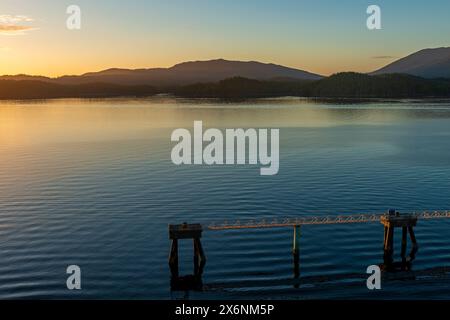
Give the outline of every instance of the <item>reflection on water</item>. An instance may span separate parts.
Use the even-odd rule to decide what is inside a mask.
[[[371,212],[383,212],[392,206],[400,211],[449,209],[450,190],[450,103],[384,102],[359,104],[318,102],[296,99],[277,99],[230,103],[155,98],[146,100],[67,100],[0,103],[0,257],[0,298],[170,298],[170,273],[167,259],[170,247],[167,231],[167,224],[187,222],[207,224],[212,221]],[[415,231],[420,249],[414,264],[414,280],[385,278],[381,293],[368,292],[365,283],[367,266],[383,262],[383,226],[379,223],[355,225],[312,226],[302,228],[300,243],[300,285],[295,289],[292,260],[292,229],[204,232],[202,243],[208,260],[203,276],[204,291],[191,293],[191,298],[284,298],[297,299],[320,298],[450,298],[447,267],[450,263],[450,220],[420,221]],[[256,166],[174,166],[170,160],[170,134],[175,127],[192,127],[194,120],[203,120],[205,127],[280,127],[280,171],[277,176],[261,177]],[[65,290],[66,266],[77,263],[82,269],[83,281],[81,293]],[[180,241],[180,274],[186,274],[192,270],[192,244]]]

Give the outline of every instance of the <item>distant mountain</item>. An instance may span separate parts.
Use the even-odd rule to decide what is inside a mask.
[[[347,72],[326,77],[300,70],[273,64],[268,64],[252,61],[248,62],[220,60],[186,62],[167,68],[139,69],[132,70],[116,68],[74,76],[66,76],[55,78],[21,75],[0,77],[0,99],[31,99],[77,97],[147,96],[158,94],[171,94],[184,97],[199,97],[232,99],[289,96],[338,98],[422,98],[437,97],[450,98],[450,48],[424,49],[406,57],[370,74],[363,74]]]
[[[20,75],[8,75],[0,76],[0,80],[13,80],[22,81],[22,80],[37,81],[50,82],[52,79],[48,77],[42,76],[33,76],[22,74],[18,74]]]
[[[219,60],[187,62],[176,65],[168,70],[176,74],[188,74],[195,75],[198,77],[203,77],[204,81],[218,81],[235,77],[241,77],[258,80],[270,80],[274,78],[288,78],[300,80],[316,80],[322,78],[320,75],[300,70],[273,64],[268,64],[252,61],[248,62],[234,61],[230,61],[219,59]]]
[[[141,85],[164,86],[185,85],[206,82],[217,82],[228,78],[237,77],[243,77],[258,80],[269,80],[275,78],[288,78],[296,80],[316,80],[322,78],[322,76],[304,71],[273,64],[267,64],[253,61],[247,62],[218,59],[219,60],[187,62],[176,65],[170,68],[136,69],[135,70],[125,69],[110,69],[98,72],[87,73],[80,76],[65,76],[57,78],[33,77],[21,75],[0,77],[0,79],[11,80],[37,80],[61,84],[109,83],[123,85]]]
[[[427,49],[419,51],[392,63],[372,73],[372,75],[399,73],[408,74],[425,78],[450,78],[450,47],[445,48]]]

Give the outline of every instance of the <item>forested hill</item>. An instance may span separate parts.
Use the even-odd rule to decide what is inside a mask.
[[[40,81],[28,80],[0,80],[0,99],[44,99],[67,98],[98,98],[107,97],[130,96],[147,96],[152,95],[158,92],[153,87],[144,85],[128,86],[104,83],[96,83],[73,85],[63,85]]]
[[[435,97],[450,97],[450,79],[426,79],[414,76],[403,74],[387,74],[372,76],[364,74],[354,73],[340,73],[311,84],[310,91],[306,93],[310,96],[324,97],[375,98],[412,98]]]
[[[413,76],[401,74],[390,74],[373,76],[356,73],[340,73],[320,80],[310,81],[291,81],[287,80],[273,81],[261,81],[242,78],[234,78],[214,83],[197,84],[175,88],[173,93],[178,96],[212,98],[249,98],[290,96],[336,98],[415,98],[438,97],[450,97],[450,79],[425,79]]]
[[[170,94],[181,97],[203,98],[239,99],[288,96],[328,98],[450,98],[450,79],[426,79],[410,75],[398,74],[371,75],[355,73],[340,73],[318,80],[302,80],[286,78],[281,78],[274,80],[257,80],[238,77],[228,79],[217,82],[203,83],[182,86],[156,87],[145,85],[120,85],[108,83],[96,83],[69,85],[27,80],[0,80],[0,99],[41,99],[64,98],[81,98],[131,96],[136,97],[149,96],[157,94]]]

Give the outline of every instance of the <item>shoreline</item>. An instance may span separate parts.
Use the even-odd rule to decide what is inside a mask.
[[[132,95],[116,96],[92,97],[69,97],[41,98],[14,98],[8,99],[4,98],[0,98],[0,104],[13,103],[30,103],[67,101],[91,101],[95,102],[102,101],[130,101],[161,100],[168,99],[178,101],[193,101],[205,103],[211,102],[227,104],[231,103],[272,101],[276,102],[289,101],[300,101],[316,103],[347,104],[395,103],[401,104],[406,103],[450,103],[450,98],[438,97],[408,98],[365,98],[343,97],[336,98],[332,97],[316,97],[294,96],[283,96],[265,97],[228,99],[220,97],[187,97],[170,94],[155,94],[157,95],[139,96]]]

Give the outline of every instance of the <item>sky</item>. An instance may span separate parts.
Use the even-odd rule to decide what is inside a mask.
[[[0,0],[0,74],[26,74],[52,76],[68,74],[80,74],[114,67],[135,69],[139,68],[168,67],[184,61],[207,60],[221,58],[232,60],[257,61],[279,64],[325,75],[341,71],[369,72],[420,49],[450,46],[450,1],[446,0],[370,0],[307,0],[128,0]],[[374,4],[381,8],[382,30],[370,30],[366,27],[367,7]],[[66,10],[69,5],[78,5],[81,10],[81,30],[69,30],[66,26],[67,15]]]

